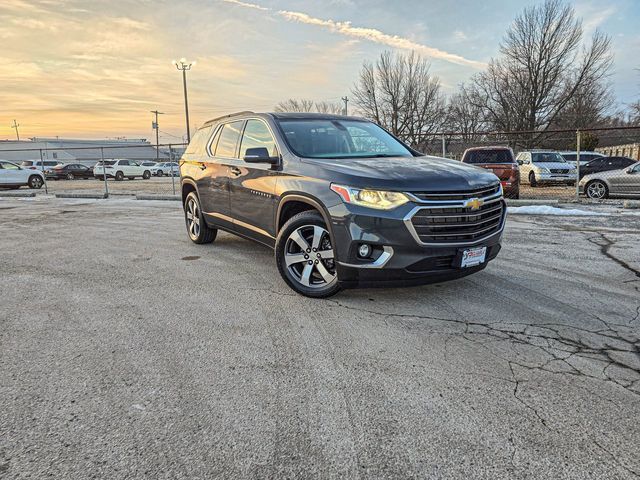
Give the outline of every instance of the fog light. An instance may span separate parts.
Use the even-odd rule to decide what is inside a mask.
[[[371,255],[372,251],[371,246],[366,244],[361,244],[358,249],[358,256],[361,258],[367,258]]]

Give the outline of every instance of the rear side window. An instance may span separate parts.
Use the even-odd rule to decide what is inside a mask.
[[[514,161],[510,150],[500,149],[496,149],[494,150],[474,150],[466,152],[463,159],[463,163],[476,164],[504,164],[513,163]]]
[[[118,165],[123,166],[128,166],[130,164],[128,160],[120,160],[118,163]]]
[[[587,166],[594,168],[597,168],[602,167],[605,165],[606,161],[606,159],[597,159],[588,163]]]
[[[33,166],[34,164],[34,162],[32,161],[24,161],[20,164],[23,166]]]
[[[566,161],[571,162],[575,162],[577,159],[577,155],[575,154],[562,154],[563,157]]]
[[[244,131],[240,151],[240,158],[244,157],[248,148],[266,148],[270,156],[274,157],[278,155],[276,145],[269,129],[265,123],[259,120],[248,120],[247,124]]]
[[[207,142],[208,142],[212,127],[208,126],[209,127],[204,127],[198,130],[194,135],[186,149],[185,154],[191,154],[204,155]],[[162,166],[166,165],[165,161]]]
[[[229,123],[224,125],[217,144],[215,155],[217,157],[236,158],[236,153],[237,145],[240,137],[243,121]]]

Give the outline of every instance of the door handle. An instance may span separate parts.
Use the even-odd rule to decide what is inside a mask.
[[[207,165],[205,163],[201,163],[200,162],[199,167],[201,170],[205,170],[207,169]]]
[[[242,174],[241,170],[239,168],[235,167],[230,167],[230,170],[233,175],[238,176]]]

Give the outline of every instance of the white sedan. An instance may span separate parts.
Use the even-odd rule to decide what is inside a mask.
[[[7,188],[18,188],[22,186],[28,186],[33,189],[40,189],[44,183],[44,176],[40,170],[26,169],[19,166],[11,162],[5,161],[0,161],[0,187]]]

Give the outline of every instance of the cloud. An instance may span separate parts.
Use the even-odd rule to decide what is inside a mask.
[[[581,2],[575,5],[576,15],[583,19],[583,26],[585,34],[589,35],[592,33],[618,11],[615,6],[608,6],[604,7],[601,2],[593,3],[595,2]]]
[[[345,36],[366,40],[394,48],[414,51],[432,59],[437,59],[460,65],[481,69],[487,67],[485,63],[476,61],[432,47],[419,43],[407,38],[389,34],[373,28],[359,27],[355,26],[349,21],[343,22],[313,17],[305,13],[285,10],[281,10],[273,12],[289,21],[320,27]],[[256,4],[243,2],[239,0],[223,0],[224,2],[261,11],[273,11],[270,9]]]

